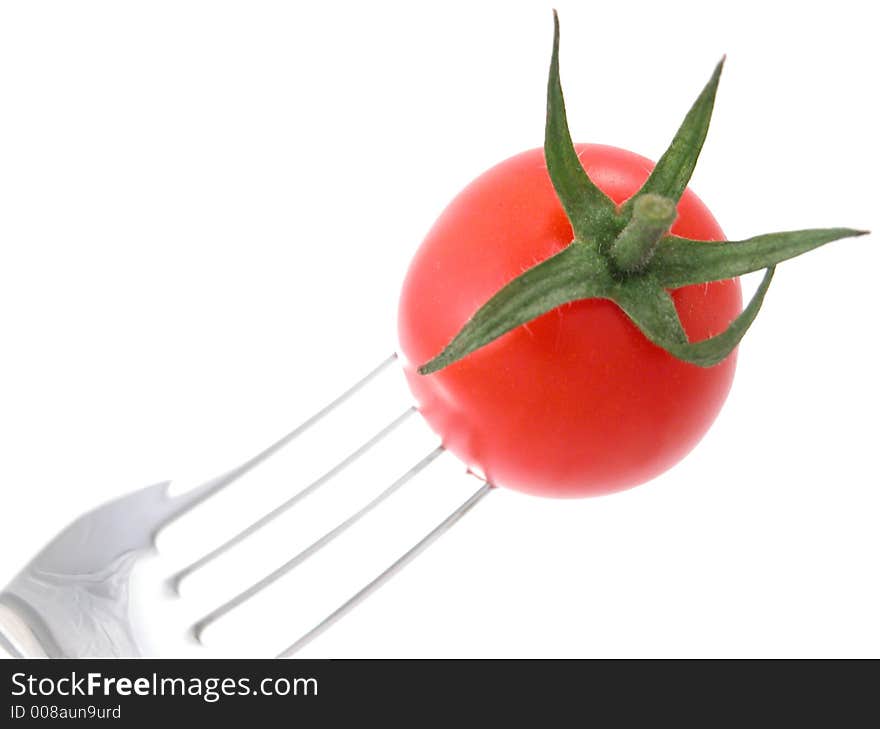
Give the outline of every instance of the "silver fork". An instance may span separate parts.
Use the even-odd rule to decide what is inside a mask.
[[[266,528],[271,523],[325,486],[418,411],[412,405],[312,482],[221,543],[204,547],[200,556],[167,573],[138,569],[157,554],[157,535],[169,525],[273,457],[388,370],[398,358],[394,354],[288,434],[229,472],[177,496],[169,493],[170,482],[164,482],[129,493],[78,517],[33,558],[0,594],[0,646],[13,656],[63,657],[155,655],[144,637],[159,630],[180,632],[176,636],[193,648],[202,644],[204,632],[314,556],[434,463],[443,452],[443,445],[434,447],[370,500],[284,562],[191,621],[185,619],[182,628],[165,626],[140,602],[142,594],[159,593],[172,607],[180,600],[180,584]],[[483,482],[469,497],[375,577],[276,655],[291,657],[360,603],[418,556],[494,488]],[[132,575],[146,573],[149,590],[132,591]]]

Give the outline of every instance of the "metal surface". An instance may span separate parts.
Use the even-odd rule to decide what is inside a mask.
[[[128,657],[156,654],[147,647],[163,643],[155,633],[169,629],[139,602],[142,594],[132,590],[132,574],[156,552],[156,537],[159,531],[275,454],[369,384],[397,359],[393,355],[291,432],[232,471],[187,492],[172,497],[167,481],[127,494],[77,518],[32,559],[0,594],[0,648],[14,656],[62,657]],[[299,566],[375,509],[438,459],[444,450],[440,445],[419,460],[381,492],[280,566],[193,622],[181,634],[190,647],[199,645],[202,631]],[[148,575],[154,592],[172,603],[180,600],[177,588],[181,580],[233,549],[369,451],[416,411],[410,407],[312,483],[218,546],[205,545],[203,556],[168,575]],[[486,483],[402,556],[288,648],[280,656],[292,655],[381,586],[438,538],[492,489]]]

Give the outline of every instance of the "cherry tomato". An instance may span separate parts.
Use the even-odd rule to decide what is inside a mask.
[[[573,232],[550,182],[541,148],[531,150],[502,162],[473,181],[446,208],[418,250],[406,275],[399,306],[399,339],[405,374],[423,415],[447,448],[491,483],[542,496],[573,497],[599,495],[634,486],[655,477],[685,456],[707,431],[725,401],[735,370],[735,352],[715,367],[703,368],[680,361],[650,342],[612,301],[594,299],[566,304],[509,333],[439,372],[422,376],[415,369],[442,349],[481,305],[513,278],[568,245]],[[698,341],[723,331],[742,309],[741,289],[737,279],[680,288],[672,295],[689,340]],[[575,148],[590,178],[619,205],[637,191],[654,165],[647,159],[627,151],[607,146],[579,144]],[[678,218],[670,232],[689,238],[723,240],[724,235],[710,212],[692,191],[686,190],[678,205]]]

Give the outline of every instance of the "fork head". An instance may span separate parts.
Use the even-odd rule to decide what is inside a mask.
[[[320,490],[332,491],[341,474],[355,464],[407,424],[423,427],[409,403],[384,425],[341,458],[309,477],[301,488],[272,502],[271,508],[210,547],[203,544],[205,531],[186,526],[186,541],[195,542],[195,556],[169,563],[157,547],[157,536],[184,515],[233,483],[238,486],[249,474],[265,472],[280,452],[372,383],[396,360],[392,356],[291,432],[233,470],[198,487],[175,495],[169,481],[137,490],[80,516],[59,534],[0,592],[0,645],[12,654],[51,657],[189,655],[202,649],[204,631],[274,585],[361,522],[433,464],[441,460],[445,449],[435,443],[378,491],[362,474],[353,483],[357,506],[341,519],[337,516],[298,547],[291,548],[285,534],[280,546],[293,554],[258,577],[240,585],[228,580],[217,604],[206,601],[194,611],[183,606],[181,583],[220,564],[250,541],[282,523],[292,508]],[[439,537],[492,488],[481,482],[478,489],[410,547],[348,597],[331,610],[280,654],[286,656],[296,652],[363,600]],[[267,470],[273,482],[288,477],[289,472]],[[389,449],[392,454],[408,450],[396,443]],[[409,511],[395,519],[409,521]],[[338,500],[339,493],[329,493],[330,501]],[[318,574],[321,583],[329,576]],[[293,470],[303,464],[296,459]],[[297,603],[303,595],[294,593]],[[193,530],[201,539],[190,537]]]
[[[155,538],[159,530],[229,481],[229,474],[181,496],[171,497],[168,492],[169,482],[163,482],[132,492],[82,515],[71,523],[37,554],[0,594],[0,605],[7,622],[6,648],[15,655],[34,654],[56,657],[111,656],[136,656],[142,654],[132,627],[129,602],[132,573],[138,563],[155,553]]]

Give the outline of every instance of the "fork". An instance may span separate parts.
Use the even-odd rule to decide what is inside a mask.
[[[437,461],[444,452],[443,445],[436,445],[381,491],[284,562],[222,600],[179,628],[175,622],[159,620],[160,613],[145,603],[144,595],[161,595],[166,613],[178,610],[183,583],[266,529],[268,525],[327,485],[418,412],[412,405],[315,479],[258,518],[215,545],[199,545],[198,556],[173,569],[156,569],[157,538],[168,526],[268,462],[338,408],[364,390],[396,362],[397,354],[390,356],[335,399],[277,441],[234,469],[183,493],[171,494],[169,481],[136,490],[88,512],[73,521],[30,561],[0,594],[0,648],[15,657],[128,657],[155,655],[153,646],[171,644],[179,640],[190,648],[202,648],[205,632],[317,554]],[[494,489],[492,484],[481,480],[478,488],[388,566],[278,653],[278,657],[292,657],[403,569]],[[133,575],[146,582],[146,586],[133,589]],[[140,569],[151,562],[153,569]]]

